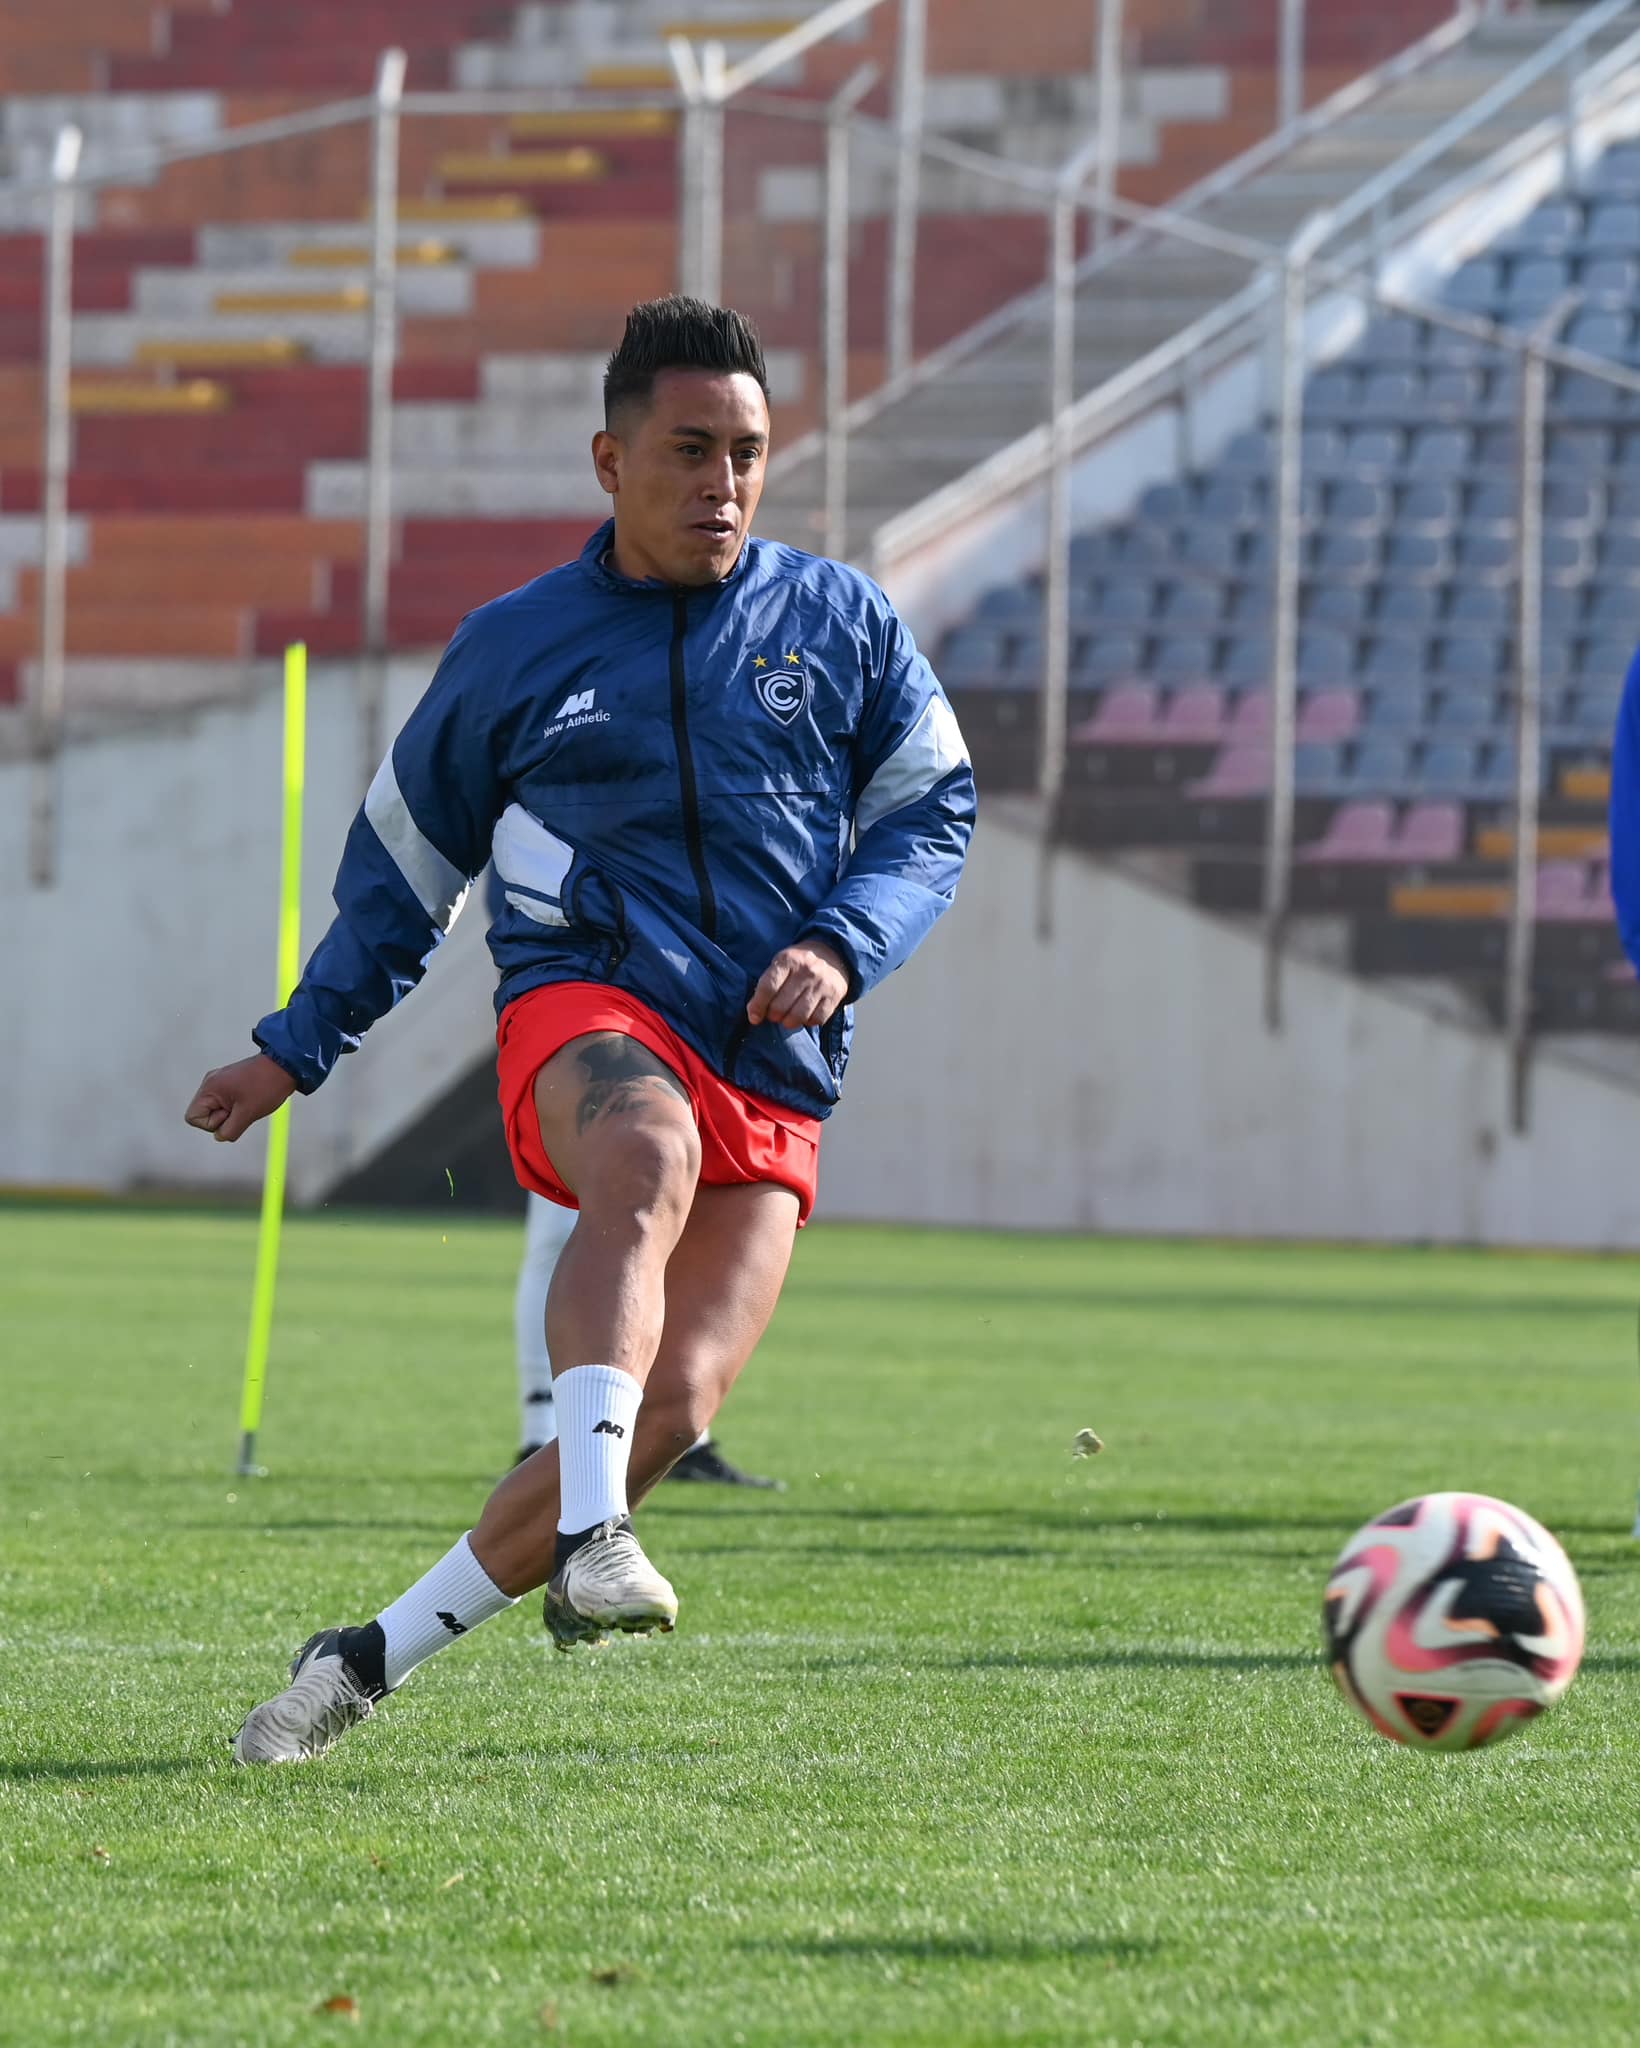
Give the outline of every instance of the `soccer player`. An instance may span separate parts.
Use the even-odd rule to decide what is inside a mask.
[[[634,308],[605,376],[605,419],[591,453],[613,513],[578,558],[468,615],[377,774],[348,836],[334,890],[338,913],[287,1006],[255,1026],[256,1053],[206,1075],[185,1113],[190,1124],[231,1142],[299,1090],[308,1093],[418,979],[474,876],[493,858],[505,900],[489,937],[497,966],[499,1096],[513,1162],[523,1186],[580,1212],[553,1279],[546,1315],[558,1438],[498,1484],[475,1527],[371,1623],[316,1632],[295,1655],[288,1688],[252,1711],[234,1739],[239,1762],[291,1762],[319,1755],[427,1658],[544,1584],[546,1624],[559,1646],[674,1626],[677,1596],[637,1542],[629,1512],[706,1427],[764,1332],[815,1191],[820,1125],[840,1094],[856,1000],[906,959],[951,901],[972,829],[975,789],[959,730],[937,681],[879,588],[843,565],[749,537],[770,444],[766,369],[756,331],[736,312],[671,297]]]
[[[515,1335],[522,1429],[519,1463],[554,1440],[557,1432],[552,1389],[552,1368],[545,1335],[545,1305],[558,1259],[575,1223],[575,1213],[532,1192],[527,1195],[525,1246],[515,1290]],[[670,1481],[716,1484],[750,1489],[783,1490],[783,1482],[753,1475],[735,1466],[705,1429],[664,1476]]]

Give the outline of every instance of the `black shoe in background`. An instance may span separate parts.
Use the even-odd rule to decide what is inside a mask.
[[[666,1476],[671,1480],[714,1484],[758,1490],[785,1491],[785,1482],[776,1479],[752,1475],[740,1469],[725,1457],[716,1441],[710,1438],[686,1452]]]

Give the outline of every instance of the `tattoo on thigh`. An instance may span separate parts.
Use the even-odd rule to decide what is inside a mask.
[[[668,1094],[687,1103],[688,1095],[675,1075],[648,1049],[630,1038],[614,1033],[592,1037],[576,1054],[585,1082],[576,1111],[577,1131],[583,1133],[598,1116],[626,1114]]]

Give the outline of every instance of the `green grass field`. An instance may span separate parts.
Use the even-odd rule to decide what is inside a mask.
[[[1640,1895],[1640,1557],[1627,1534],[1640,1448],[1633,1264],[1463,1255],[1189,1247],[819,1227],[805,1237],[775,1329],[724,1417],[731,1452],[791,1480],[778,1500],[667,1489],[644,1514],[646,1542],[684,1600],[678,1635],[565,1658],[546,1650],[533,1601],[440,1658],[322,1764],[254,1774],[230,1766],[227,1737],[313,1625],[368,1616],[466,1528],[515,1443],[509,1308],[518,1232],[459,1221],[300,1220],[289,1229],[263,1443],[269,1478],[230,1477],[254,1224],[197,1213],[0,1210],[4,1545],[0,1563],[0,2041],[23,2044],[518,2043],[976,2048],[993,2043],[1463,2048],[1634,2040]],[[1445,1759],[1398,1752],[1349,1715],[1318,1662],[1318,1597],[1336,1547],[1370,1511],[1444,1485],[1502,1493],[1556,1528],[1583,1574],[1591,1654],[1565,1705],[1494,1752]],[[1091,1424],[1108,1452],[1073,1463],[1072,1437]]]

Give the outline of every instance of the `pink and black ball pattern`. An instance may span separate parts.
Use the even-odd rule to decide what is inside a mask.
[[[1405,1502],[1365,1525],[1346,1545],[1331,1575],[1324,1602],[1323,1631],[1328,1659],[1342,1694],[1385,1736],[1408,1747],[1444,1750],[1478,1748],[1502,1737],[1558,1700],[1572,1680],[1584,1652],[1585,1622],[1581,1592],[1570,1562],[1556,1540],[1535,1519],[1507,1503],[1476,1493],[1440,1493]]]

